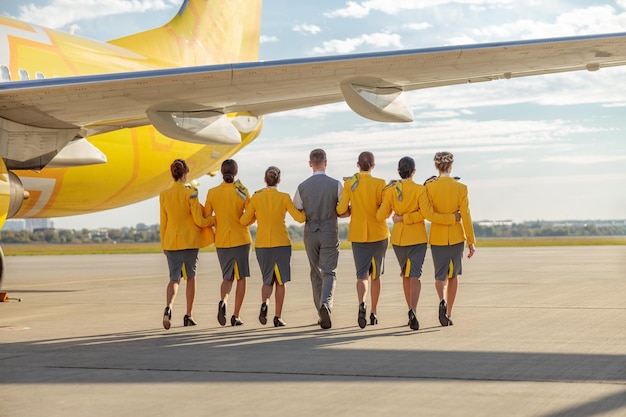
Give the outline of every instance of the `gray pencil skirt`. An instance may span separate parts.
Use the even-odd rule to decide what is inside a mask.
[[[170,281],[177,281],[184,277],[184,279],[191,278],[195,278],[197,269],[199,249],[185,249],[181,250],[164,250],[168,264]]]
[[[250,276],[249,256],[251,244],[241,245],[241,246],[226,248],[216,248],[218,258],[221,268],[223,276],[223,280],[228,280],[245,278]]]
[[[358,279],[364,279],[371,275],[371,279],[378,279],[384,272],[384,260],[386,252],[388,248],[388,240],[387,238],[383,240],[374,242],[352,242],[352,251]]]
[[[290,269],[290,263],[292,252],[291,246],[279,246],[281,247],[260,248],[256,248],[255,252],[262,275],[263,283],[265,285],[272,285],[274,281],[279,285],[283,285],[285,283],[290,281],[291,270]]]
[[[435,279],[441,281],[455,277],[462,274],[462,260],[464,248],[464,242],[453,245],[447,245],[443,246],[431,245],[431,251],[435,272]]]
[[[425,243],[407,246],[402,246],[392,245],[397,258],[401,271],[402,277],[409,277],[420,278],[422,274],[422,269],[427,249],[427,244]]]

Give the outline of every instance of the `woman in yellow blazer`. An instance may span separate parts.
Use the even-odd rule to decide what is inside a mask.
[[[250,199],[247,190],[239,180],[235,180],[238,170],[237,163],[231,159],[226,159],[221,166],[221,172],[223,176],[223,181],[219,186],[212,188],[208,191],[203,213],[207,216],[214,213],[216,219],[215,244],[217,254],[221,268],[223,280],[220,289],[220,299],[217,318],[220,325],[224,326],[226,322],[226,312],[227,300],[233,285],[233,280],[237,281],[234,310],[231,319],[231,326],[243,325],[243,321],[238,317],[245,297],[246,289],[246,278],[250,275],[249,262],[249,256],[252,239],[248,228],[240,224],[239,220]]]
[[[372,177],[371,172],[375,165],[374,156],[371,152],[362,152],[359,156],[357,166],[361,171],[350,178],[345,179],[342,194],[336,210],[340,216],[349,210],[351,217],[348,234],[348,239],[352,244],[352,249],[357,275],[357,294],[359,303],[358,318],[358,326],[363,329],[366,325],[366,305],[365,301],[368,290],[368,280],[370,276],[372,280],[370,325],[378,324],[377,311],[377,306],[381,290],[381,283],[380,279],[384,268],[384,257],[388,248],[389,228],[384,220],[379,220],[375,217],[382,200],[382,193],[386,182],[382,179]]]
[[[450,176],[454,159],[453,154],[446,152],[437,152],[434,158],[435,167],[439,172],[439,176],[426,184],[427,193],[435,211],[441,213],[452,213],[459,210],[462,222],[449,225],[433,222],[430,231],[430,242],[435,272],[435,285],[440,302],[439,307],[439,319],[442,326],[452,325],[451,313],[458,287],[458,281],[457,276],[462,274],[462,260],[465,241],[467,241],[469,259],[475,254],[475,237],[469,208],[468,191],[467,186]]]
[[[160,235],[161,245],[168,263],[170,277],[166,292],[166,306],[163,317],[163,325],[165,329],[169,329],[171,325],[171,317],[173,304],[177,293],[181,277],[187,279],[186,288],[187,309],[183,321],[184,326],[193,326],[197,324],[192,317],[192,311],[196,290],[196,276],[199,248],[210,245],[214,239],[213,231],[209,226],[213,225],[215,219],[211,217],[205,218],[202,211],[202,207],[198,200],[198,191],[194,187],[186,185],[189,169],[185,161],[181,159],[175,159],[169,168],[175,184],[168,189],[160,193]]]
[[[377,212],[377,220],[385,220],[394,211],[394,224],[392,229],[390,241],[392,245],[400,266],[405,299],[408,307],[409,325],[412,330],[419,330],[419,322],[416,316],[418,302],[421,289],[421,282],[422,268],[427,249],[428,237],[424,221],[425,219],[451,225],[457,221],[455,214],[443,214],[435,213],[429,200],[424,186],[413,181],[413,177],[415,173],[415,160],[407,156],[400,159],[398,166],[398,170],[401,180],[391,182],[384,188],[383,201]]]
[[[282,319],[282,309],[285,297],[285,284],[290,281],[291,272],[290,265],[292,248],[291,243],[285,222],[285,213],[289,212],[293,219],[301,223],[307,220],[304,212],[297,209],[290,198],[289,194],[277,191],[277,186],[280,181],[280,171],[277,167],[271,166],[265,172],[264,180],[267,187],[258,191],[252,195],[249,205],[240,220],[242,225],[249,226],[256,221],[258,224],[255,241],[255,252],[262,274],[263,283],[261,292],[262,300],[259,317],[260,324],[266,325],[267,321],[268,306],[274,284],[276,297],[275,313],[273,323],[275,327],[281,327],[287,325]]]

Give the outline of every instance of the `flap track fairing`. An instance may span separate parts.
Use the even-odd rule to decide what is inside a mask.
[[[162,105],[158,108],[154,107],[147,110],[147,114],[154,127],[162,134],[171,138],[187,142],[205,145],[241,144],[241,133],[248,133],[254,130],[260,122],[260,118],[249,115],[235,115],[232,119],[221,112],[213,110],[163,110]]]
[[[401,86],[397,86],[391,85],[383,80],[375,78],[364,77],[345,81],[340,86],[345,101],[352,110],[361,116],[374,121],[383,122],[413,122],[413,117],[412,112],[404,98],[404,92]]]

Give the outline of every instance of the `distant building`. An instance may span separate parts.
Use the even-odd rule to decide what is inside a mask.
[[[52,220],[45,218],[38,219],[25,219],[25,226],[26,230],[33,232],[35,229],[42,230],[54,229],[54,223]]]
[[[4,224],[2,228],[4,230],[8,230],[17,231],[26,230],[32,232],[36,230],[45,230],[54,229],[54,222],[49,219],[8,219]]]
[[[5,222],[3,228],[2,226],[2,230],[21,231],[26,229],[25,219],[10,219]]]
[[[496,221],[488,220],[482,220],[484,221],[479,221],[477,225],[485,227],[502,226],[511,226],[515,223],[511,220],[500,220]]]
[[[99,238],[97,239],[106,240],[104,241],[109,240],[108,232],[108,228],[98,228],[100,229],[92,230],[90,233],[90,239]]]

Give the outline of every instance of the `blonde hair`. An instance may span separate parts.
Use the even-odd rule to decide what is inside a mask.
[[[450,169],[454,161],[454,157],[452,153],[448,152],[437,152],[434,157],[434,161],[436,169],[437,169],[441,172],[448,172]]]

